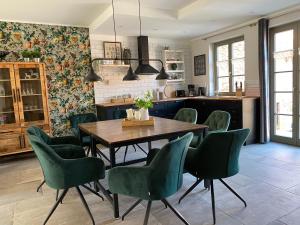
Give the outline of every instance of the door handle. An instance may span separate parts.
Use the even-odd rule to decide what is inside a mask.
[[[16,102],[16,96],[15,89],[12,89],[13,102]]]
[[[17,90],[17,94],[18,100],[20,103],[21,99],[20,90],[18,89]]]

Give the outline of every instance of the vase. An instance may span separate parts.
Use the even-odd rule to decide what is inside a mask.
[[[40,63],[40,58],[34,58],[34,62],[39,63]]]
[[[30,62],[30,58],[25,57],[24,60],[24,62]]]
[[[140,111],[140,119],[143,120],[149,120],[149,110],[144,108],[141,108]]]
[[[131,58],[131,50],[127,48],[124,48],[123,52],[124,64],[126,65],[130,65],[130,60],[127,60]]]

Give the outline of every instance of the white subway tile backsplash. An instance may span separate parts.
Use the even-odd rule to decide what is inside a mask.
[[[148,75],[140,76],[140,81],[123,81],[123,77],[127,72],[127,68],[116,67],[114,68],[109,68],[101,69],[100,73],[103,78],[108,81],[108,83],[96,82],[94,86],[96,104],[98,103],[109,102],[112,97],[121,95],[130,94],[134,97],[142,95],[147,90],[155,90],[160,87],[159,82],[155,80],[156,75]],[[192,79],[192,74],[191,67],[192,69],[191,51],[189,42],[175,40],[157,39],[149,38],[149,54],[150,58],[157,58],[162,59],[162,51],[165,46],[168,46],[172,49],[181,49],[185,51],[185,61],[186,83],[190,83]],[[113,41],[115,37],[111,36],[90,34],[91,48],[91,52],[92,58],[100,57],[104,57],[103,41]],[[132,58],[137,58],[138,54],[137,45],[137,37],[118,37],[116,40],[122,42],[122,47],[131,49]],[[150,63],[154,66],[160,69],[160,63]],[[135,69],[137,63],[133,61],[132,65]],[[179,85],[179,89],[183,87]]]

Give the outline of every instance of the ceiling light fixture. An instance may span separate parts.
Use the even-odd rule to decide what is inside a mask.
[[[121,62],[125,59],[121,58],[117,58],[116,37],[116,30],[115,15],[114,0],[112,0],[113,21],[114,32],[115,46],[115,58],[109,58],[105,57],[101,58],[96,58],[92,59],[91,64],[90,73],[85,77],[85,81],[95,82],[98,81],[103,81],[103,78],[98,76],[95,72],[93,68],[93,62],[99,60],[110,60],[121,61]],[[139,71],[140,64],[145,60],[149,61],[153,61],[160,62],[161,64],[161,69],[159,73],[156,78],[156,80],[165,80],[169,79],[170,76],[166,73],[162,60],[158,59],[148,59],[138,58],[140,59],[134,58],[126,58],[125,60],[132,61],[138,61],[139,65],[136,71]],[[130,66],[128,70],[126,75],[124,76],[123,81],[126,81],[139,80],[137,73],[134,73],[130,62]],[[138,0],[139,6],[139,11],[140,31],[140,38],[141,36],[141,23],[140,4],[140,0]],[[148,68],[152,68],[150,69],[155,72],[151,72],[154,73],[158,73],[158,71],[154,68],[148,64]]]

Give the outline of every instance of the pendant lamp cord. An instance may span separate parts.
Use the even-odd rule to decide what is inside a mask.
[[[112,0],[112,4],[113,16],[113,21],[114,35],[115,49],[115,59],[117,59],[117,50],[116,35],[116,28],[115,13],[114,0]]]
[[[141,35],[142,26],[141,15],[141,7],[140,0],[138,0],[139,10],[139,23],[140,37]]]

